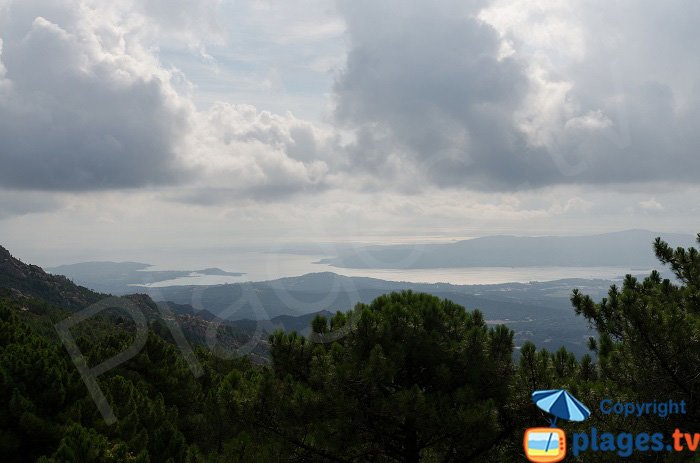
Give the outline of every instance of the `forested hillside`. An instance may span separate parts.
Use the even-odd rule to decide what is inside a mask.
[[[488,327],[481,312],[469,311],[449,300],[410,291],[392,292],[344,313],[313,318],[311,336],[278,332],[265,341],[271,362],[262,365],[252,356],[233,358],[222,350],[212,351],[192,326],[207,330],[207,320],[174,309],[173,315],[193,349],[201,370],[194,373],[157,306],[145,296],[129,297],[147,317],[149,330],[144,347],[131,358],[99,375],[97,382],[118,421],[107,425],[53,325],[104,297],[3,255],[0,296],[0,454],[6,462],[350,462],[523,462],[522,435],[527,427],[547,425],[546,416],[529,401],[533,389],[565,388],[593,409],[606,396],[622,401],[684,400],[688,412],[669,421],[651,415],[632,420],[596,413],[585,423],[567,423],[566,432],[595,427],[617,432],[658,431],[670,434],[676,426],[692,432],[700,429],[699,379],[700,371],[700,256],[695,249],[672,249],[659,239],[655,244],[656,256],[674,272],[679,283],[663,280],[656,271],[641,282],[629,276],[621,287],[612,287],[607,298],[597,302],[574,289],[571,298],[575,312],[589,320],[598,332],[591,344],[592,352],[579,360],[563,348],[550,353],[527,342],[514,362],[513,332],[504,326]],[[128,349],[138,332],[133,320],[118,311],[106,311],[70,329],[90,367]],[[638,453],[633,461],[690,461],[691,455]],[[566,461],[621,461],[617,454],[589,453]],[[228,331],[230,349],[249,341],[243,333]]]

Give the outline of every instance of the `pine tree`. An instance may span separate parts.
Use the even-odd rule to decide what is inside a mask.
[[[571,299],[577,313],[588,319],[598,332],[598,340],[592,343],[598,357],[601,379],[616,389],[618,396],[642,401],[665,400],[686,401],[687,414],[674,417],[673,424],[696,429],[700,423],[700,333],[700,255],[696,249],[671,248],[666,242],[657,237],[654,247],[657,258],[672,270],[676,279],[662,278],[658,271],[652,271],[650,275],[641,281],[630,275],[626,276],[621,287],[612,285],[607,297],[596,303],[589,297],[574,289]],[[649,425],[669,426],[667,421]],[[700,245],[700,233],[697,238]]]
[[[407,291],[381,296],[368,305],[359,303],[351,314],[338,314],[330,321],[318,316],[312,323],[316,333],[328,333],[354,323],[347,335],[329,344],[316,344],[297,334],[276,333],[269,339],[273,366],[259,378],[256,399],[248,399],[247,419],[274,441],[286,446],[295,458],[306,461],[469,461],[489,450],[510,432],[499,418],[505,404],[512,375],[513,332],[504,327],[488,328],[480,311],[468,312],[457,304],[428,295]]]

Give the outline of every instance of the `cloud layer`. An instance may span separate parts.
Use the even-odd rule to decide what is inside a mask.
[[[693,57],[699,35],[694,26],[700,18],[700,9],[680,0],[642,7],[636,2],[536,2],[513,0],[490,2],[385,2],[357,1],[341,2],[341,9],[347,21],[350,47],[346,68],[336,83],[337,119],[356,134],[357,140],[352,154],[355,164],[399,178],[417,177],[434,185],[484,190],[514,190],[569,183],[614,185],[633,182],[676,181],[697,183],[700,170],[700,135],[693,128],[700,115],[698,60]]]
[[[529,85],[525,65],[514,58],[500,56],[501,41],[497,30],[475,17],[482,6],[481,2],[412,2],[410,6],[401,1],[349,1],[342,3],[351,45],[346,68],[336,83],[337,102],[336,115],[339,121],[357,132],[357,144],[352,153],[354,164],[400,176],[417,172],[424,175],[430,183],[443,186],[464,186],[479,189],[511,188],[526,181],[538,184],[542,177],[553,173],[541,151],[528,148],[524,135],[515,126],[514,114],[526,97]]]
[[[0,9],[0,189],[74,192],[150,188],[169,200],[197,204],[219,204],[237,201],[280,201],[297,195],[339,190],[353,195],[361,190],[416,195],[432,189],[503,192],[569,184],[612,186],[669,182],[698,183],[700,132],[694,128],[700,115],[699,63],[694,55],[700,36],[696,31],[700,7],[678,0],[641,7],[635,2],[567,2],[536,0],[402,1],[339,0],[336,13],[321,12],[323,2],[307,0],[277,8],[270,2],[251,2],[241,9],[252,15],[236,24],[270,36],[259,39],[228,31],[219,10],[233,7],[224,1],[167,2],[156,0],[110,3],[99,0],[3,0]],[[334,59],[343,62],[326,101],[333,106],[327,121],[299,119],[290,112],[275,114],[249,101],[219,101],[201,108],[195,102],[200,83],[161,60],[161,47],[225,68],[227,56],[219,52],[245,37],[247,46],[294,48],[299,68],[327,68]],[[346,27],[347,57],[321,45]],[[234,74],[245,59],[225,69],[224,75]],[[295,12],[288,23],[280,12]],[[294,82],[301,89],[318,83]],[[647,202],[643,210],[662,210]]]
[[[7,2],[0,7],[0,138],[4,141],[0,156],[0,188],[53,191],[80,191],[169,186],[188,187],[194,196],[206,197],[208,191],[230,191],[236,199],[249,195],[263,199],[318,187],[328,169],[320,151],[319,130],[291,116],[277,116],[248,105],[216,104],[209,109],[196,109],[191,96],[193,85],[177,69],[165,67],[157,58],[157,39],[180,43],[187,48],[199,48],[215,31],[211,12],[218,2],[179,9],[153,0],[132,9],[103,2],[80,1],[23,0]]]
[[[3,8],[0,18],[3,72],[0,76],[0,137],[3,141],[0,160],[4,167],[0,172],[0,183],[6,187],[42,190],[83,190],[136,187],[177,182],[187,174],[178,159],[178,146],[189,127],[187,102],[181,100],[170,84],[170,74],[161,69],[149,54],[130,39],[124,27],[109,21],[99,11],[75,1],[48,3],[31,0],[11,3]]]

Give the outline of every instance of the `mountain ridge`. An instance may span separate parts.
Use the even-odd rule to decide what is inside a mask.
[[[61,311],[77,312],[111,296],[77,285],[65,276],[47,273],[39,266],[24,263],[15,257],[5,248],[0,245],[0,288],[3,292],[0,296],[16,303],[24,311],[40,317],[49,314],[63,319],[67,314]],[[167,324],[168,312],[162,309],[168,309],[187,340],[203,346],[207,344],[207,335],[213,330],[216,334],[218,344],[228,349],[236,348],[247,341],[248,334],[229,323],[223,323],[223,328],[217,317],[207,312],[200,314],[190,306],[179,305],[174,311],[168,302],[156,302],[148,295],[143,292],[121,296],[135,304],[144,315],[151,329],[155,330],[162,337],[169,338]],[[253,353],[254,358],[262,362],[261,350],[266,348],[263,340],[258,351]],[[119,310],[107,309],[100,315],[110,316],[119,313],[118,317],[123,317]],[[32,300],[47,303],[48,307],[31,303]]]
[[[45,300],[46,302],[74,310],[80,309],[105,297],[105,295],[96,293],[89,289],[75,284],[66,277],[61,275],[53,275],[46,272],[39,266],[27,264],[16,258],[5,248],[0,245],[0,287],[4,287]]]
[[[495,235],[447,243],[435,243],[419,245],[373,245],[342,251],[334,257],[325,258],[316,262],[339,268],[370,269],[417,269],[479,267],[647,267],[658,264],[651,249],[654,239],[659,236],[676,246],[690,247],[695,244],[694,235],[659,233],[646,230],[627,230],[593,235],[563,236],[533,236]]]

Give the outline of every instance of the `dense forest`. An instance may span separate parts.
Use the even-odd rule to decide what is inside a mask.
[[[587,422],[561,424],[569,432],[594,427],[612,432],[662,432],[669,436],[675,428],[700,433],[700,256],[696,249],[671,248],[659,238],[654,244],[655,256],[675,274],[673,282],[654,272],[641,281],[628,276],[620,286],[611,286],[608,297],[598,302],[572,288],[572,310],[589,321],[598,334],[590,340],[591,354],[578,358],[564,348],[551,352],[527,343],[515,349],[512,331],[505,326],[488,326],[482,313],[430,295],[407,291],[391,293],[331,317],[317,316],[312,323],[312,336],[278,332],[265,341],[267,362],[256,356],[233,358],[212,351],[190,331],[185,332],[202,371],[194,375],[165,322],[152,311],[145,345],[134,357],[99,376],[98,383],[118,421],[107,425],[54,327],[57,322],[104,297],[32,266],[17,267],[7,253],[0,263],[0,454],[5,462],[366,462],[523,462],[522,435],[527,427],[548,425],[547,416],[530,402],[530,394],[537,389],[566,388],[595,412]],[[133,320],[118,311],[105,311],[73,327],[71,333],[91,366],[128,349],[138,332]],[[669,418],[647,415],[633,419],[596,413],[597,404],[605,397],[624,402],[676,400],[687,403],[687,413]],[[633,461],[700,461],[692,453],[633,453]],[[567,461],[623,461],[617,454],[599,452],[567,457]],[[152,300],[134,295],[141,307],[152,307]],[[231,342],[240,342],[238,333],[230,333]]]

